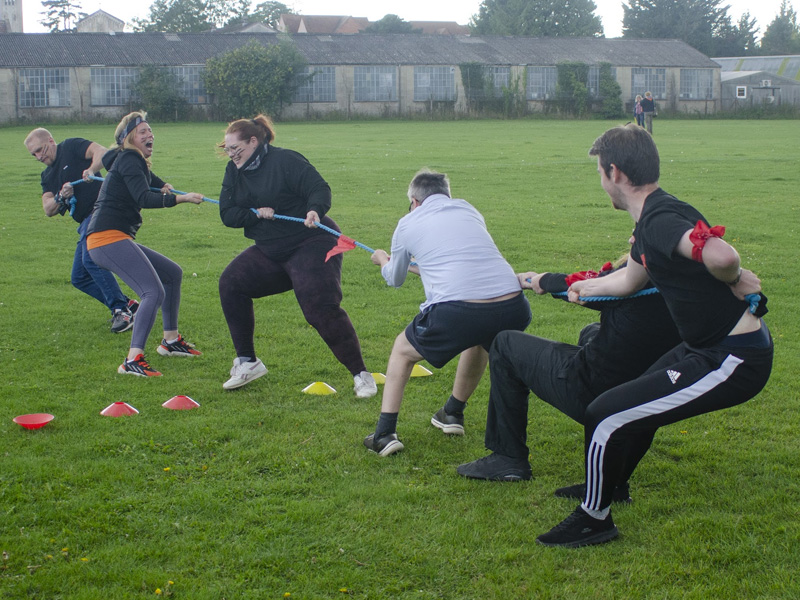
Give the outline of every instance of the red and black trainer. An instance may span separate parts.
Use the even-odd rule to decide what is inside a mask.
[[[179,335],[177,339],[172,342],[167,342],[164,338],[156,351],[163,356],[198,356],[202,354],[200,351],[196,350],[194,345],[186,341]]]
[[[149,377],[160,376],[163,374],[155,370],[151,367],[142,354],[138,354],[136,357],[130,360],[126,359],[118,368],[118,373],[131,375]]]

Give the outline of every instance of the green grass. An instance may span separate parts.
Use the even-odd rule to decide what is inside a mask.
[[[72,221],[42,215],[38,166],[21,144],[28,129],[0,128],[0,245],[3,253],[0,286],[0,598],[122,599],[160,596],[190,599],[337,598],[480,599],[541,598],[797,598],[800,594],[800,467],[798,459],[798,287],[800,121],[660,121],[656,130],[665,189],[702,209],[712,224],[723,224],[747,267],[758,273],[768,296],[776,353],[772,379],[760,396],[744,405],[663,428],[633,478],[634,505],[613,509],[622,537],[608,545],[572,551],[539,547],[533,540],[569,513],[574,503],[554,498],[551,490],[582,478],[582,430],[536,398],[531,401],[529,433],[534,480],[518,485],[473,482],[456,476],[456,465],[482,456],[489,377],[481,383],[466,416],[467,436],[448,440],[428,422],[450,392],[455,364],[410,382],[398,427],[407,451],[385,460],[365,451],[360,440],[373,429],[380,403],[354,399],[351,379],[304,320],[292,294],[256,301],[256,349],[271,373],[240,391],[222,393],[234,354],[216,294],[219,273],[247,243],[240,231],[225,229],[211,204],[147,212],[138,240],[179,262],[185,273],[180,330],[205,353],[196,360],[164,359],[155,353],[160,323],[149,340],[149,357],[164,376],[150,381],[116,375],[130,336],[109,334],[106,309],[69,285],[69,269],[76,236]],[[625,251],[632,220],[611,209],[587,149],[612,122],[472,121],[467,122],[278,124],[276,144],[300,151],[314,163],[334,189],[333,216],[346,234],[374,248],[388,248],[396,220],[407,212],[406,185],[417,168],[426,166],[449,173],[454,193],[481,209],[496,242],[516,270],[574,270],[595,268]],[[424,294],[418,279],[397,290],[386,287],[363,249],[344,255],[344,303],[359,333],[368,369],[384,372],[393,339],[416,312]],[[218,197],[225,161],[215,152],[224,124],[155,124],[154,171],[180,189]],[[530,297],[534,316],[529,333],[571,342],[596,313],[544,297]],[[114,126],[53,127],[57,140],[76,134],[109,144]],[[25,431],[10,421],[17,414],[51,411],[56,420],[39,431]],[[135,418],[102,418],[99,410],[120,399],[141,410]],[[187,394],[202,404],[198,410],[172,412],[159,405],[175,394]],[[340,391],[331,397],[302,395],[301,388],[322,379]]]

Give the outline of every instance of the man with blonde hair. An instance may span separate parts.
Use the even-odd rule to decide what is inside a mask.
[[[75,250],[71,278],[71,282],[74,287],[104,304],[112,312],[111,331],[117,333],[131,329],[133,322],[133,315],[138,307],[138,302],[128,299],[120,288],[113,274],[95,264],[90,257],[86,245],[86,229],[101,186],[100,182],[89,179],[102,169],[101,159],[107,149],[95,142],[81,138],[68,138],[57,144],[49,131],[43,128],[38,128],[31,131],[23,142],[31,155],[46,166],[41,176],[43,210],[48,217],[69,213],[78,224],[79,239]],[[75,186],[71,183],[80,180],[85,182]]]

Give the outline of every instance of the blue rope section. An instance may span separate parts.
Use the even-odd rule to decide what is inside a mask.
[[[579,297],[580,301],[588,302],[597,301],[604,301],[625,300],[659,293],[658,288],[646,288],[635,293],[624,297],[604,296]],[[558,292],[550,294],[553,296],[565,297],[569,294],[566,292]]]

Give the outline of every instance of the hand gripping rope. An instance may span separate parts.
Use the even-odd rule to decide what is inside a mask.
[[[333,249],[337,252],[331,251],[326,259],[335,254],[346,251],[355,247],[361,248],[373,254],[375,250],[357,241],[352,239],[329,227],[317,222],[315,226],[339,238],[339,244]],[[274,219],[304,223],[305,219],[294,217],[275,214]],[[204,196],[203,201],[219,205],[219,201]],[[100,181],[104,181],[104,177],[94,176],[90,176],[90,180]],[[173,189],[172,192],[178,194],[187,194],[185,192]],[[81,179],[71,183],[73,186],[85,181]],[[160,188],[151,187],[151,191],[161,191]],[[258,214],[257,209],[251,208],[251,212]]]

